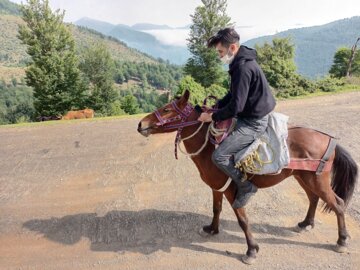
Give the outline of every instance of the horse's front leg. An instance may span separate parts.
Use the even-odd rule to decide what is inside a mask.
[[[209,225],[203,227],[202,229],[206,234],[211,235],[218,234],[219,232],[219,226],[220,214],[222,210],[223,194],[223,193],[215,191],[212,191],[213,197],[213,216],[212,223]]]
[[[244,263],[248,264],[252,264],[255,262],[257,253],[259,252],[259,247],[251,232],[247,216],[246,215],[245,208],[237,208],[239,209],[234,209],[235,214],[237,218],[239,224],[243,231],[244,232],[248,248],[245,256],[241,258]],[[232,205],[235,199],[235,192],[236,188],[234,184],[232,182],[232,184],[227,190],[224,194],[231,205]]]

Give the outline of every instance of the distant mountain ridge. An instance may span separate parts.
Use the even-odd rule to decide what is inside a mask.
[[[355,41],[360,35],[359,31],[360,27],[360,16],[335,21],[324,25],[287,30],[273,35],[265,36],[249,40],[243,44],[248,46],[253,47],[257,44],[261,45],[265,42],[269,42],[276,37],[291,37],[295,45],[295,61],[299,73],[307,77],[312,78],[320,77],[327,74],[333,62],[333,57],[337,49],[343,46],[351,47]],[[100,32],[117,38],[123,41],[131,47],[136,48],[153,56],[158,57],[160,56],[166,59],[171,58],[172,61],[183,65],[191,54],[184,54],[180,47],[163,45],[150,34],[135,30],[134,27],[137,29],[143,29],[157,28],[176,29],[166,26],[160,26],[149,24],[141,24],[132,26],[122,25],[113,25],[88,18],[84,18],[76,22],[76,23],[96,30]]]
[[[266,41],[269,42],[276,37],[284,37],[291,36],[295,45],[295,60],[299,73],[310,78],[315,78],[327,74],[332,64],[334,55],[337,49],[343,46],[351,47],[360,35],[360,16],[339,20],[324,25],[287,30],[273,35],[261,37],[247,41],[243,44],[252,47],[256,44],[262,44]],[[173,63],[180,64],[184,64],[190,55],[186,47],[165,45],[159,41],[151,34],[141,31],[155,30],[153,29],[170,31],[173,29],[188,29],[189,26],[175,28],[165,25],[158,25],[143,23],[136,24],[131,26],[121,24],[117,25],[88,18],[83,18],[74,23],[94,30],[105,35],[111,36],[127,44],[126,45],[120,42],[125,49],[117,50],[125,52],[125,59],[131,59],[140,60],[144,57],[150,61],[157,61],[153,58],[159,58],[166,59]],[[23,61],[21,55],[24,55],[24,49],[19,50],[20,46],[16,37],[16,24],[21,19],[19,16],[19,5],[13,3],[7,0],[0,0],[0,45],[0,65],[7,60],[7,66],[17,66],[20,62],[23,66]],[[131,47],[153,57],[148,57],[143,55],[138,52],[134,54],[129,52]]]
[[[247,41],[243,44],[252,47],[256,44],[262,44],[265,42],[271,42],[272,38],[279,37],[281,38],[291,36],[295,45],[295,60],[299,73],[307,77],[313,78],[320,77],[327,74],[333,62],[334,55],[337,49],[343,46],[351,47],[360,35],[360,16],[339,20],[323,25],[289,30],[268,36],[261,37]]]
[[[143,24],[136,24],[132,26],[123,25],[123,24],[114,25],[109,23],[96,20],[85,17],[75,22],[75,25],[86,27],[97,31],[105,35],[108,35],[116,38],[124,42],[129,46],[137,49],[156,58],[160,58],[165,59],[175,64],[184,64],[190,55],[186,47],[167,45],[160,42],[153,35],[141,31],[150,30],[166,30],[175,29],[165,25]]]

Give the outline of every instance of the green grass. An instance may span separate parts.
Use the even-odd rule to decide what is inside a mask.
[[[48,126],[66,124],[75,124],[80,122],[95,121],[105,121],[109,120],[128,119],[135,119],[139,118],[139,119],[147,115],[149,113],[140,113],[142,114],[128,115],[115,116],[105,117],[97,117],[89,119],[66,120],[55,120],[51,121],[35,122],[27,122],[15,124],[12,124],[0,125],[0,129],[3,128],[8,128],[27,127]]]

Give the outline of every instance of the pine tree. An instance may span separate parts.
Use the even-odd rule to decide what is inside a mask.
[[[31,57],[31,61],[26,71],[26,84],[34,88],[34,105],[37,115],[55,115],[62,114],[68,110],[78,108],[82,102],[83,96],[83,90],[79,85],[79,80],[80,76],[77,58],[75,52],[75,45],[74,40],[68,27],[63,23],[64,13],[58,10],[54,12],[50,9],[48,0],[28,0],[26,5],[21,5],[22,17],[26,24],[19,26],[18,38],[27,46],[27,52]]]
[[[189,50],[192,54],[192,57],[188,59],[184,69],[185,73],[191,76],[204,87],[208,87],[214,84],[222,85],[223,81],[226,76],[221,63],[215,50],[207,48],[206,43],[211,36],[217,33],[217,31],[230,25],[230,17],[226,15],[227,1],[225,0],[202,0],[203,5],[196,8],[194,15],[191,16],[193,23],[191,26],[190,36],[188,40],[188,46]]]

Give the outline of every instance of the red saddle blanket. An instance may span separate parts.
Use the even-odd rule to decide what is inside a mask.
[[[317,171],[319,167],[322,160],[318,159],[300,159],[290,158],[290,162],[286,168],[296,170],[316,171]],[[333,163],[329,161],[326,161],[322,170],[322,172],[327,172],[331,171],[332,165]]]

